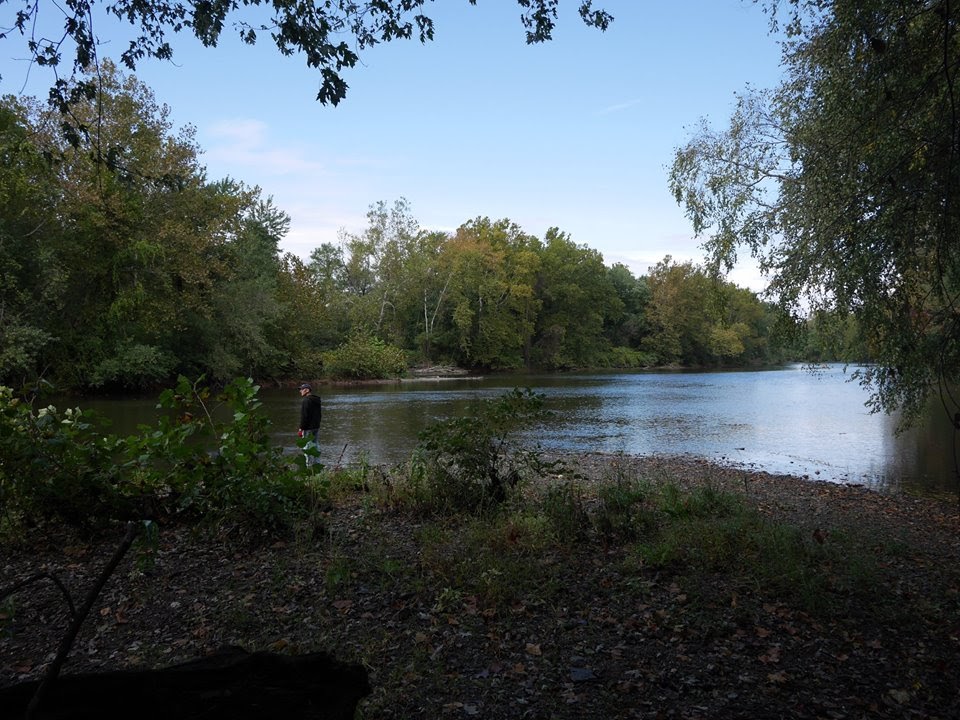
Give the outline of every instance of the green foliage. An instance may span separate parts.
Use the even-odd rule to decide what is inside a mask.
[[[544,246],[539,254],[541,259],[538,284],[540,307],[537,317],[537,339],[534,358],[537,365],[549,368],[594,367],[601,365],[608,354],[610,343],[603,330],[624,313],[624,306],[599,253],[584,246],[578,246],[556,227],[547,231]]]
[[[576,482],[563,482],[549,485],[540,504],[542,514],[552,527],[557,541],[561,543],[573,542],[585,536],[589,523],[589,516],[584,501],[582,488]]]
[[[809,318],[856,322],[846,338],[858,358],[872,360],[856,373],[870,391],[873,410],[902,410],[906,422],[917,417],[932,392],[960,382],[960,314],[956,300],[960,286],[960,249],[956,229],[960,224],[960,180],[956,160],[956,67],[960,59],[955,29],[960,19],[960,6],[880,0],[811,3],[768,0],[769,9],[788,6],[791,17],[784,46],[785,81],[771,91],[747,91],[740,99],[727,128],[716,132],[704,122],[694,137],[676,153],[670,183],[678,202],[683,204],[697,234],[704,234],[713,269],[731,268],[739,250],[747,249],[771,276],[771,291],[782,311],[800,324]],[[846,356],[850,348],[833,346],[821,325],[810,350]]]
[[[97,417],[77,409],[67,409],[61,412],[51,405],[34,412],[31,405],[18,399],[10,388],[0,386],[0,509],[7,525],[44,518],[57,518],[71,524],[84,525],[103,515],[111,516],[118,511],[119,468],[114,464],[113,440],[101,434]]]
[[[444,262],[450,273],[448,318],[453,346],[445,348],[464,366],[497,369],[516,369],[528,364],[541,300],[536,293],[536,285],[541,266],[542,246],[538,239],[523,232],[521,228],[508,220],[493,221],[488,218],[478,218],[461,226],[446,245]]]
[[[88,70],[97,58],[97,38],[93,29],[119,20],[129,24],[132,39],[120,55],[120,61],[133,71],[144,58],[168,61],[174,56],[172,35],[187,31],[207,47],[216,47],[224,27],[234,27],[243,43],[253,45],[267,35],[282,55],[302,54],[308,67],[315,69],[321,74],[317,101],[337,105],[346,95],[348,86],[340,73],[357,65],[360,51],[392,40],[418,38],[422,44],[434,38],[434,22],[421,11],[425,0],[394,0],[377,2],[369,8],[343,2],[308,5],[252,0],[242,5],[227,3],[196,3],[185,5],[167,0],[154,0],[105,6],[105,12],[114,17],[102,18],[93,0],[75,0],[64,17],[64,32],[49,40],[35,36],[30,30],[45,14],[42,3],[28,5],[17,12],[13,28],[30,40],[25,51],[35,65],[57,68],[66,56],[64,43],[73,44],[72,70],[60,69],[61,77]],[[550,41],[557,17],[556,0],[518,0],[528,43]],[[590,0],[579,0],[579,14],[585,25],[605,31],[614,18],[606,11],[592,9]],[[51,90],[51,98],[66,106],[75,95],[58,80]],[[68,124],[69,136],[79,143],[84,128]],[[91,80],[79,92],[95,93],[95,83]],[[263,7],[251,17],[249,6]],[[13,33],[5,29],[0,40]]]
[[[234,180],[207,181],[191,128],[174,131],[169,112],[146,87],[106,61],[98,68],[96,92],[88,98],[81,92],[67,115],[43,110],[36,101],[6,97],[0,103],[0,300],[0,383],[23,386],[44,377],[62,390],[95,389],[102,392],[165,387],[181,374],[223,384],[238,376],[265,378],[301,376],[358,379],[395,377],[405,372],[412,358],[478,369],[647,367],[658,364],[742,364],[780,359],[769,347],[770,312],[751,293],[717,281],[694,266],[671,266],[668,258],[646,278],[636,278],[623,264],[606,269],[601,255],[552,227],[541,241],[507,219],[475,218],[451,235],[421,230],[406,201],[372,204],[364,232],[344,235],[342,244],[317,247],[308,264],[278,251],[290,218],[259,191]],[[58,124],[73,118],[96,130],[96,152],[75,147],[58,135]]]
[[[117,387],[129,390],[142,389],[154,387],[169,378],[175,366],[176,360],[170,353],[154,346],[134,343],[127,343],[118,347],[116,355],[102,360],[92,368],[89,383],[92,387]]]
[[[324,353],[323,362],[325,370],[332,378],[361,380],[366,379],[380,379],[396,377],[404,373],[407,367],[406,356],[401,349],[387,344],[378,338],[361,333],[355,333],[348,341],[334,350]]]
[[[676,484],[668,483],[661,488],[658,500],[659,508],[669,516],[681,519],[719,517],[723,517],[735,514],[741,509],[741,501],[737,496],[721,491],[709,486],[699,487],[690,492],[684,492]]]
[[[124,443],[126,462],[122,469],[137,480],[138,490],[159,506],[163,515],[182,515],[221,524],[228,523],[277,531],[283,530],[300,510],[306,489],[301,475],[306,471],[293,466],[282,457],[282,448],[270,443],[269,420],[259,411],[258,388],[250,379],[237,379],[226,387],[218,399],[233,418],[227,423],[216,423],[210,406],[211,392],[198,381],[193,383],[181,376],[176,387],[161,394],[159,406],[171,412],[159,420],[156,429],[144,428],[144,434],[127,438]]]
[[[258,388],[249,380],[237,380],[226,387],[218,399],[223,408],[213,408],[210,389],[181,377],[176,388],[162,392],[158,406],[167,411],[153,427],[142,426],[140,434],[122,438],[104,434],[90,416],[76,409],[59,412],[51,406],[35,413],[28,404],[18,401],[7,387],[0,390],[0,500],[5,512],[21,521],[61,520],[71,524],[88,525],[113,519],[146,517],[199,520],[219,526],[282,532],[305,510],[307,470],[283,459],[282,449],[270,443],[268,419],[259,411]],[[233,416],[225,423],[216,422],[213,417],[227,411]]]
[[[595,530],[606,542],[630,540],[642,535],[652,523],[651,514],[645,504],[652,491],[650,485],[644,481],[619,475],[614,479],[604,481],[598,492],[599,505],[593,519]]]
[[[540,602],[547,600],[559,587],[561,566],[544,560],[553,547],[552,529],[549,522],[540,514],[523,512],[507,512],[492,518],[469,518],[455,526],[433,524],[420,530],[418,537],[422,547],[421,556],[424,567],[444,589],[437,596],[436,605],[452,612],[459,597],[470,595],[482,606],[495,607],[534,598]]]
[[[745,506],[740,496],[707,486],[699,486],[690,491],[683,491],[675,483],[666,483],[654,497],[657,520],[635,544],[632,551],[644,568],[667,568],[680,573],[696,587],[702,603],[723,602],[727,599],[712,596],[710,578],[717,573],[736,578],[738,582],[790,600],[811,613],[829,613],[837,610],[833,605],[834,590],[843,582],[843,592],[862,596],[870,591],[871,561],[851,543],[838,536],[829,543],[821,544],[806,536],[800,528],[768,521],[755,510]]]
[[[621,369],[636,369],[654,367],[657,363],[657,359],[655,355],[644,351],[622,346],[612,347],[601,360],[599,366]]]
[[[423,482],[427,486],[434,510],[479,512],[503,503],[513,488],[526,476],[542,476],[551,465],[543,460],[537,448],[525,449],[514,444],[522,431],[545,419],[548,415],[543,406],[544,398],[528,389],[516,389],[496,399],[479,402],[472,415],[436,422],[421,432],[416,454],[423,466]]]

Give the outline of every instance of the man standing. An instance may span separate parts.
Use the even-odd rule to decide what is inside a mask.
[[[319,462],[319,457],[308,451],[308,448],[315,448],[318,455],[319,447],[318,437],[321,418],[321,399],[317,396],[312,395],[312,388],[310,384],[304,383],[299,386],[299,391],[302,399],[298,437],[302,438],[307,437],[308,441],[304,447],[306,454],[306,462],[308,466]]]

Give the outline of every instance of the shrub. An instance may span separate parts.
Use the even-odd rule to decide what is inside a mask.
[[[7,520],[61,520],[74,525],[90,525],[107,520],[139,518],[176,518],[242,525],[276,531],[284,530],[304,508],[305,477],[310,471],[302,465],[292,465],[269,440],[269,420],[259,411],[258,388],[249,379],[235,380],[215,399],[233,412],[230,420],[219,425],[215,420],[210,389],[181,377],[176,388],[163,392],[158,407],[168,410],[153,427],[141,426],[140,433],[124,438],[104,434],[96,418],[77,409],[61,412],[50,406],[35,413],[30,405],[16,400],[8,388],[0,388],[0,500]]]
[[[623,369],[628,369],[652,367],[657,364],[657,359],[655,355],[651,353],[627,347],[617,346],[610,349],[605,355],[603,365],[607,367]]]
[[[168,352],[154,346],[136,343],[126,343],[117,348],[115,355],[101,361],[93,369],[88,383],[93,387],[118,387],[126,389],[139,389],[156,386],[160,383],[167,381],[173,376],[176,358]]]
[[[99,432],[103,421],[93,413],[83,412],[78,408],[59,411],[51,405],[34,412],[32,405],[15,397],[11,389],[0,386],[0,503],[6,524],[16,520],[56,517],[74,525],[86,524],[92,517],[114,513],[119,474],[113,460],[114,441]]]
[[[477,405],[472,415],[436,422],[421,432],[416,453],[423,468],[423,478],[436,509],[475,512],[500,504],[507,499],[509,491],[527,475],[541,475],[554,465],[543,461],[538,448],[524,449],[512,445],[515,436],[549,416],[543,407],[543,396],[527,390],[515,389],[495,400],[486,400]]]
[[[155,429],[142,428],[143,432],[124,441],[125,472],[139,479],[138,492],[144,492],[163,514],[219,522],[231,522],[278,531],[284,529],[304,506],[305,478],[311,471],[302,465],[293,465],[282,456],[282,448],[270,443],[270,421],[260,412],[259,389],[250,379],[238,379],[229,384],[215,400],[232,412],[231,420],[218,425],[210,406],[212,392],[199,381],[192,383],[181,375],[176,388],[161,393],[159,407],[171,411],[159,420]]]
[[[407,363],[404,351],[377,338],[359,333],[354,335],[345,343],[334,350],[324,353],[323,362],[325,370],[331,377],[341,379],[382,379],[400,376],[407,370]]]

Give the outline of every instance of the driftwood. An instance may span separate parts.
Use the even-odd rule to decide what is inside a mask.
[[[367,671],[361,666],[342,663],[324,653],[290,656],[263,652],[249,653],[240,648],[228,648],[206,658],[158,670],[122,671],[61,676],[54,681],[35,717],[39,720],[174,720],[273,720],[353,720],[358,702],[370,692]],[[0,689],[0,716],[16,720],[25,717],[29,703],[37,691],[39,681],[31,681]]]

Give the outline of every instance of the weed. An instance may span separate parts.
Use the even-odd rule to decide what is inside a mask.
[[[17,516],[56,520],[79,526],[133,518],[185,518],[231,529],[240,526],[277,533],[287,531],[303,508],[303,468],[293,467],[270,440],[269,421],[260,411],[259,388],[248,379],[234,380],[216,398],[207,386],[181,377],[175,387],[161,393],[158,406],[166,411],[153,427],[141,426],[139,434],[123,438],[105,434],[96,416],[78,409],[59,411],[52,406],[35,412],[30,405],[18,401],[7,388],[0,388],[0,455],[5,459],[0,470],[0,504],[6,508],[5,523]],[[211,405],[215,400],[232,411],[232,421],[216,424]]]
[[[350,560],[344,557],[335,557],[330,559],[325,569],[324,574],[326,589],[328,593],[335,594],[340,587],[349,582],[353,575],[353,565]]]
[[[605,542],[620,540],[628,541],[643,535],[656,522],[650,509],[646,507],[646,502],[652,491],[651,485],[643,480],[631,478],[618,473],[613,481],[603,482],[598,491],[598,507],[593,520],[595,529]]]
[[[541,501],[540,506],[541,511],[553,529],[556,539],[561,543],[572,543],[585,537],[590,527],[590,519],[585,506],[581,486],[576,483],[563,483],[549,487]]]
[[[860,596],[867,591],[873,573],[871,560],[852,543],[846,542],[838,535],[822,545],[806,538],[799,528],[766,520],[754,510],[745,508],[738,496],[705,487],[682,493],[675,485],[665,485],[658,499],[662,520],[655,533],[633,546],[633,566],[668,569],[685,577],[692,586],[698,588],[704,602],[724,602],[724,598],[711,596],[716,592],[725,593],[730,586],[748,586],[791,601],[808,612],[820,614],[835,610],[840,599]],[[711,579],[721,575],[725,578],[724,589],[715,586]]]
[[[463,594],[461,590],[448,587],[444,587],[438,594],[431,611],[438,614],[458,611],[463,603]]]

